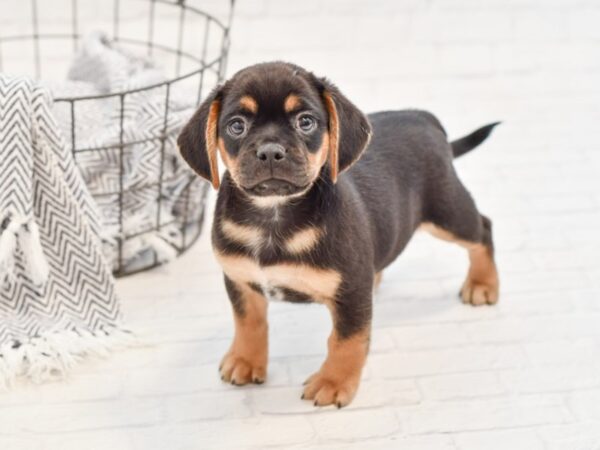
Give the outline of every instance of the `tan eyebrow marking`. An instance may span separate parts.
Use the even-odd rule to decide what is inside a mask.
[[[240,98],[239,103],[241,107],[245,109],[254,114],[258,111],[258,104],[255,99],[248,95],[245,95]]]
[[[284,102],[284,110],[288,113],[292,111],[300,106],[300,99],[297,95],[293,94],[289,94],[291,95],[288,95]]]

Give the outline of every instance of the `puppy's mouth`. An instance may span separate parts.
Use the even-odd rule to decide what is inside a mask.
[[[250,195],[263,197],[268,196],[291,196],[305,191],[309,185],[300,186],[284,180],[272,178],[267,180],[262,181],[253,186],[248,188],[244,187],[244,190]]]

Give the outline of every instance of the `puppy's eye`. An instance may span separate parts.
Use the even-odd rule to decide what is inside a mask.
[[[238,137],[242,136],[245,132],[247,127],[246,128],[246,124],[242,119],[238,118],[235,118],[229,122],[227,126],[227,130],[230,135],[234,137]]]
[[[306,133],[311,131],[315,128],[317,124],[316,119],[312,116],[308,114],[303,114],[297,117],[297,127],[302,131]]]

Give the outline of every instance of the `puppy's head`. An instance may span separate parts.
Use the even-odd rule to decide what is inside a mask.
[[[339,174],[358,159],[368,143],[371,130],[366,117],[329,82],[295,65],[276,62],[256,65],[240,71],[221,87],[211,93],[181,132],[178,143],[182,156],[197,173],[211,182],[215,189],[219,187],[217,152],[221,156],[236,186],[250,196],[261,197],[269,196],[290,197],[306,192],[321,175],[328,176],[333,183]]]

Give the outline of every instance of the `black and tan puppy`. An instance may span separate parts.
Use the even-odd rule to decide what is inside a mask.
[[[178,141],[182,155],[197,173],[211,182],[219,191],[212,234],[214,250],[224,272],[225,284],[234,310],[235,334],[231,348],[223,359],[219,370],[223,379],[233,384],[262,383],[266,378],[268,347],[267,300],[273,298],[296,302],[317,302],[328,306],[334,322],[329,340],[327,357],[320,369],[307,380],[302,397],[320,405],[346,406],[356,394],[369,345],[373,290],[384,268],[394,261],[420,226],[438,237],[459,244],[469,252],[470,268],[460,294],[463,301],[474,305],[493,304],[498,300],[498,278],[493,256],[491,221],[479,213],[471,196],[458,179],[451,160],[475,147],[491,133],[494,123],[450,144],[439,121],[428,112],[410,110],[375,113],[366,117],[328,81],[292,64],[278,62],[255,65],[239,72],[209,96],[183,130]],[[222,157],[227,169],[220,182],[216,154]]]

